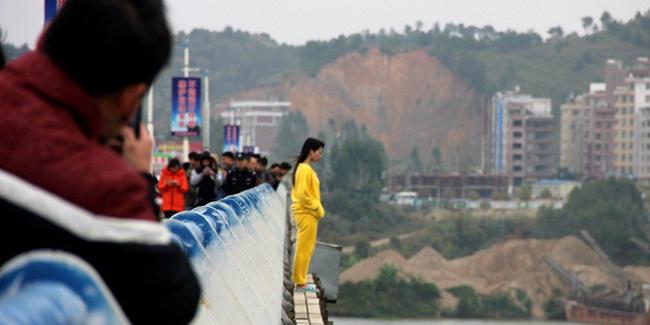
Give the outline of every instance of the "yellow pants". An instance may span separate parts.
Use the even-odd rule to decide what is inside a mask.
[[[296,250],[294,254],[294,260],[292,280],[297,285],[303,285],[307,283],[307,276],[310,263],[312,257],[316,242],[317,235],[318,221],[314,216],[306,214],[294,215],[294,220],[297,226],[297,235]]]

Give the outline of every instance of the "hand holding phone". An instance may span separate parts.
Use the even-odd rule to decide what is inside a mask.
[[[140,139],[140,126],[142,122],[142,105],[141,103],[137,110],[136,114],[130,124],[130,127],[133,129],[136,139]]]

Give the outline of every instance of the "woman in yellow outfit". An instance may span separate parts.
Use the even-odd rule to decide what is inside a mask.
[[[312,138],[308,138],[304,143],[295,168],[292,180],[293,188],[291,194],[292,203],[291,208],[294,220],[297,226],[297,237],[296,250],[294,256],[294,263],[292,280],[296,286],[296,291],[316,291],[315,287],[307,285],[307,274],[316,241],[317,234],[318,222],[325,214],[320,198],[319,179],[311,164],[320,161],[325,145],[322,141]]]

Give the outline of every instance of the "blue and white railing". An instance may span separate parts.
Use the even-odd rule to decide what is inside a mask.
[[[285,254],[287,229],[286,222],[286,191],[282,185],[276,193],[267,183],[239,194],[228,197],[213,203],[174,215],[166,224],[178,242],[189,257],[202,284],[203,298],[195,324],[282,324],[286,258]]]
[[[189,211],[178,213],[165,223],[175,241],[188,256],[201,283],[203,296],[194,324],[282,324],[293,323],[288,316],[293,308],[289,291],[292,286],[288,278],[289,259],[288,252],[286,189],[281,185],[276,192],[267,183],[246,191]],[[20,255],[0,267],[0,324],[128,324],[127,319],[109,290],[95,270],[89,264],[77,257],[61,251],[41,250]]]

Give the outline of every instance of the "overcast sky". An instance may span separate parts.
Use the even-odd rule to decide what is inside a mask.
[[[268,33],[277,41],[292,44],[302,44],[309,40],[321,40],[368,30],[375,32],[382,28],[394,28],[401,32],[405,24],[414,25],[417,20],[422,21],[427,30],[435,21],[443,25],[449,22],[480,26],[490,24],[500,31],[510,28],[520,31],[533,29],[544,37],[550,27],[560,25],[567,32],[577,31],[582,34],[581,18],[588,15],[598,19],[603,11],[608,10],[616,20],[628,20],[638,11],[644,12],[650,9],[650,1],[646,0],[400,0],[232,0],[228,1],[210,0],[168,0],[168,14],[175,31],[201,27],[213,30],[221,30],[226,26],[257,33]],[[33,45],[43,24],[43,0],[0,0],[0,27],[5,31],[6,41],[16,44],[26,43]]]

